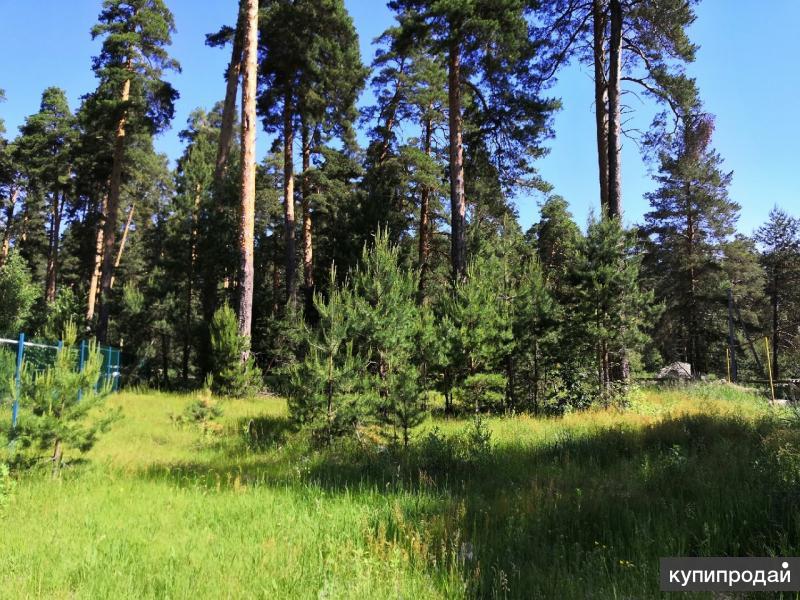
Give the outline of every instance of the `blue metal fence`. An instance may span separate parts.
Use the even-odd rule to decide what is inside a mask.
[[[16,426],[19,410],[19,392],[21,384],[21,376],[23,364],[27,364],[31,368],[37,371],[42,371],[52,364],[56,355],[63,350],[63,341],[59,340],[56,344],[27,341],[25,333],[21,332],[16,340],[0,337],[0,352],[6,348],[14,353],[16,357],[13,379],[15,390],[12,408],[12,427]],[[103,359],[100,375],[95,385],[95,391],[104,385],[109,385],[112,391],[118,391],[121,383],[121,367],[122,357],[120,349],[101,345],[99,349]],[[89,345],[88,340],[82,340],[78,346],[77,359],[77,368],[82,372],[88,355]],[[79,399],[82,394],[79,390]]]

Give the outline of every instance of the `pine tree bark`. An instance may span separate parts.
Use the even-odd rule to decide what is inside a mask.
[[[0,266],[1,268],[9,256],[13,220],[14,216],[14,212],[19,193],[19,189],[15,187],[11,192],[8,206],[6,208],[6,226],[3,235],[2,248],[0,251]]]
[[[776,380],[780,378],[779,369],[779,339],[780,335],[779,328],[779,287],[780,283],[777,273],[774,273],[773,280],[771,303],[772,313],[772,354],[771,358],[772,362],[772,377]]]
[[[695,259],[694,255],[695,249],[695,228],[691,200],[691,184],[687,182],[685,186],[685,206],[687,218],[687,227],[685,235],[687,247],[688,280],[686,304],[688,313],[686,320],[688,326],[689,360],[693,377],[699,376],[701,367],[698,363],[697,334],[698,330],[696,296],[697,278],[695,272]]]
[[[241,129],[242,161],[240,193],[241,197],[240,250],[239,321],[239,334],[248,338],[251,336],[254,277],[254,239],[255,217],[256,167],[256,135],[257,119],[256,114],[258,19],[258,0],[247,0],[247,26],[244,45],[243,66],[242,120]],[[242,358],[246,360],[249,356],[249,345]]]
[[[111,286],[114,264],[114,251],[116,243],[116,232],[121,190],[122,172],[125,150],[127,115],[127,109],[124,109],[116,128],[113,156],[112,168],[103,236],[103,256],[101,266],[100,291],[100,311],[97,335],[101,342],[107,341]],[[131,82],[129,77],[124,81],[120,97],[123,106],[129,101]],[[130,58],[127,64],[128,71],[132,68]]]
[[[397,113],[403,93],[403,82],[397,79],[395,92],[392,97],[387,106],[387,112],[384,127],[383,137],[378,158],[378,166],[382,165],[388,156],[392,132],[396,122]],[[405,75],[405,69],[406,63],[404,59],[400,64],[399,71],[399,75]]]
[[[60,231],[65,193],[53,193],[51,208],[51,226],[49,234],[49,248],[47,262],[46,275],[45,298],[47,302],[54,302],[56,298],[56,286],[58,266],[58,259],[60,240]]]
[[[608,171],[609,175],[608,206],[607,216],[611,218],[621,218],[622,214],[621,183],[621,156],[620,145],[621,123],[621,103],[620,92],[622,48],[622,30],[623,20],[621,0],[610,0],[610,26],[608,100]]]
[[[606,77],[605,40],[605,32],[607,21],[602,0],[593,0],[593,55],[596,129],[601,208],[602,214],[607,215],[609,211],[609,191],[608,116],[608,87]]]
[[[307,308],[312,306],[314,289],[313,250],[311,204],[311,195],[309,177],[311,148],[309,128],[304,118],[301,126],[302,160],[303,177],[301,189],[302,199],[302,244],[304,279],[304,291]]]
[[[283,116],[284,120],[283,127],[284,157],[284,216],[285,238],[285,280],[287,300],[294,305],[296,298],[295,272],[296,250],[296,241],[294,195],[293,142],[294,142],[293,111],[291,93],[287,92],[284,99]]]
[[[247,16],[247,0],[241,0],[232,47],[231,59],[226,72],[226,90],[223,104],[223,108],[219,139],[215,164],[214,183],[219,184],[222,180],[227,167],[233,135],[236,102],[241,70],[242,65],[245,34],[245,24],[244,20]]]
[[[278,265],[278,261],[274,261],[272,269],[272,286],[273,298],[272,315],[278,315],[280,308],[279,298],[281,294],[281,290],[280,273]]]
[[[87,322],[91,323],[94,317],[98,291],[104,247],[103,239],[108,202],[108,194],[106,191],[102,198],[99,217],[96,234],[94,261],[89,287],[88,296],[88,303],[86,317]]]
[[[453,280],[458,281],[464,279],[466,272],[466,210],[463,153],[463,123],[461,103],[461,80],[460,47],[457,41],[452,41],[449,50],[448,81],[449,135],[449,158],[451,209],[451,257]]]
[[[113,289],[116,273],[121,263],[122,258],[133,219],[135,210],[136,202],[134,201],[129,208],[128,213],[124,227],[114,263],[114,273],[112,276],[110,286]]]
[[[427,185],[423,185],[420,198],[420,209],[419,230],[418,234],[419,242],[418,254],[419,274],[418,292],[420,305],[426,302],[426,286],[429,267],[430,241],[430,189]],[[432,123],[430,118],[426,118],[424,124],[423,129],[424,133],[423,152],[428,156],[430,155],[432,143]]]
[[[231,144],[233,138],[236,104],[241,72],[246,10],[246,0],[240,0],[239,8],[230,61],[225,75],[226,86],[217,151],[213,183],[214,200],[210,227],[214,228],[214,223],[223,220],[223,182],[228,166]],[[198,357],[201,376],[205,377],[211,369],[210,359],[211,354],[210,335],[207,326],[210,322],[217,308],[217,294],[220,277],[213,256],[206,256],[205,246],[201,263],[201,309],[205,326],[202,330],[199,339]]]

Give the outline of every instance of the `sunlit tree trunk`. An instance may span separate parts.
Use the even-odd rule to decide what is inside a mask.
[[[49,246],[46,273],[45,298],[47,302],[54,302],[56,298],[56,287],[58,267],[58,260],[60,241],[60,231],[65,193],[53,193],[51,205],[51,225],[49,235]]]
[[[241,196],[241,217],[239,241],[240,247],[239,322],[239,334],[248,338],[251,334],[253,302],[255,204],[256,180],[256,129],[257,55],[258,31],[258,0],[247,0],[247,26],[244,45],[243,66],[242,120],[241,129],[242,163],[240,192]],[[243,356],[244,361],[249,355],[249,350]]]
[[[116,272],[120,265],[132,223],[134,215],[136,203],[134,201],[129,208],[128,213],[122,234],[119,246],[114,263],[114,273],[112,277],[110,286],[112,289],[115,282]]]
[[[95,245],[94,262],[89,285],[88,298],[88,303],[86,317],[87,322],[91,323],[94,317],[98,293],[100,276],[104,247],[103,240],[108,202],[108,192],[106,191],[102,197],[98,223],[96,232]]]
[[[618,218],[622,216],[621,179],[621,150],[620,145],[621,123],[621,106],[620,91],[622,52],[622,28],[623,22],[622,9],[620,0],[610,0],[610,34],[609,57],[608,100],[608,174],[609,184],[607,217]]]
[[[226,90],[223,105],[222,117],[215,166],[214,180],[216,184],[220,183],[227,167],[233,135],[237,94],[241,70],[245,31],[244,19],[246,15],[246,0],[241,0],[239,13],[232,48],[231,58],[226,73]]]
[[[240,0],[239,8],[230,61],[225,75],[226,86],[215,165],[213,185],[214,200],[212,208],[212,224],[223,219],[223,184],[227,170],[234,130],[237,97],[240,79],[244,37],[245,0]],[[213,256],[206,257],[204,252],[202,263],[201,307],[203,322],[207,325],[202,329],[199,340],[198,360],[202,377],[209,373],[211,352],[210,335],[207,326],[210,322],[217,308],[217,297],[220,278]]]
[[[295,293],[296,288],[295,281],[296,241],[294,195],[293,147],[294,137],[293,114],[291,93],[287,92],[284,99],[283,116],[284,170],[284,199],[285,255],[285,282],[288,301],[293,304],[296,298]]]
[[[99,341],[106,341],[110,306],[111,281],[113,276],[116,239],[117,219],[119,208],[122,178],[122,171],[125,152],[127,110],[124,110],[117,124],[115,135],[112,168],[103,235],[103,249],[100,284],[100,313],[97,333]],[[123,84],[120,99],[123,106],[129,101],[131,81],[129,77]],[[130,58],[127,64],[128,71],[132,68]]]
[[[466,273],[466,210],[462,137],[463,133],[463,123],[461,103],[461,79],[460,48],[457,41],[452,41],[449,50],[448,89],[449,121],[449,157],[450,179],[451,213],[451,259],[454,281],[462,280]]]
[[[19,193],[19,189],[15,187],[11,193],[9,203],[6,209],[6,225],[3,234],[2,246],[0,252],[0,268],[4,264],[9,255],[13,221],[15,208]]]
[[[608,136],[608,114],[607,109],[608,91],[606,78],[605,41],[605,30],[607,21],[602,0],[593,0],[593,54],[596,128],[598,165],[602,214],[607,216],[609,207]]]
[[[303,175],[301,192],[302,196],[302,249],[303,255],[304,289],[307,306],[311,306],[314,289],[313,250],[311,204],[311,194],[309,178],[311,148],[309,127],[304,119],[301,127],[302,149],[302,163]]]
[[[419,246],[418,253],[419,283],[418,286],[420,303],[424,303],[426,299],[425,292],[429,267],[430,243],[430,189],[428,185],[422,186],[420,201],[420,213],[418,239]],[[423,150],[426,155],[430,155],[432,140],[432,125],[431,120],[428,116],[425,120],[423,129],[424,133]]]

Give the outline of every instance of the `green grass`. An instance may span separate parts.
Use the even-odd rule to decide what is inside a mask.
[[[491,417],[492,452],[474,456],[449,439],[461,436],[467,421],[428,421],[415,434],[416,446],[404,454],[373,441],[343,443],[324,451],[310,448],[304,435],[290,431],[284,401],[275,398],[224,402],[220,427],[176,426],[169,416],[180,414],[195,397],[153,393],[124,393],[112,398],[125,415],[84,459],[68,465],[56,482],[44,471],[23,474],[0,521],[0,597],[95,598],[194,598],[238,597],[347,598],[432,597],[641,598],[658,596],[658,557],[677,555],[799,555],[800,434],[789,417],[737,388],[718,385],[669,391],[641,390],[634,393],[628,410],[609,409],[570,414],[562,418]],[[435,425],[441,430],[436,443],[422,441]],[[251,418],[257,439],[247,433]]]

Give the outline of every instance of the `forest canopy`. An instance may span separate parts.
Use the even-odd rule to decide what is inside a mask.
[[[100,49],[89,65],[97,82],[71,107],[64,89],[47,86],[16,133],[0,125],[0,336],[52,336],[74,322],[81,336],[124,348],[124,382],[187,390],[208,384],[221,395],[242,395],[261,389],[288,395],[294,418],[325,440],[373,422],[406,444],[410,428],[440,399],[447,411],[523,411],[556,413],[621,399],[633,378],[655,376],[666,364],[689,363],[691,376],[737,378],[800,377],[800,220],[795,207],[774,207],[765,223],[750,233],[737,226],[743,200],[731,195],[732,169],[713,145],[717,121],[704,105],[702,83],[691,76],[697,48],[690,34],[698,0],[552,0],[390,0],[394,21],[378,39],[376,55],[362,58],[356,28],[343,0],[245,0],[230,3],[231,18],[205,40],[230,58],[223,77],[209,75],[207,85],[218,88],[219,103],[195,108],[185,125],[174,121],[179,64],[170,48],[176,25],[168,0],[105,0],[96,22],[86,27]],[[582,64],[592,75],[594,128],[583,133],[596,152],[596,172],[575,174],[596,181],[595,215],[577,224],[567,202],[539,172],[562,100],[553,94],[553,83],[569,64]],[[645,197],[650,207],[639,224],[625,220],[622,139],[633,135],[653,174],[654,190]],[[154,139],[170,127],[181,127],[182,153],[173,164],[154,148]],[[642,96],[658,108],[647,131],[630,132],[625,124]],[[527,229],[521,225],[514,199],[524,192],[540,197],[539,218]],[[362,102],[368,88],[375,102]]]

